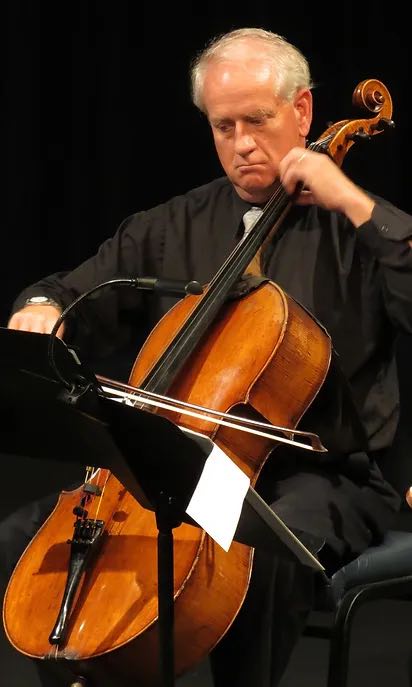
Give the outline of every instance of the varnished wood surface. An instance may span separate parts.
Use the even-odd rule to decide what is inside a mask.
[[[149,686],[158,684],[157,531],[154,515],[142,508],[114,477],[110,475],[96,516],[106,522],[101,546],[83,580],[70,620],[66,643],[57,653],[47,640],[58,613],[65,583],[69,552],[67,541],[73,534],[73,509],[79,502],[79,492],[63,493],[56,508],[24,553],[9,583],[4,604],[4,624],[9,640],[19,651],[34,657],[62,658],[88,665],[97,664],[122,676],[128,676]],[[277,424],[293,428],[312,401],[326,376],[330,359],[330,341],[327,335],[299,306],[274,284],[266,283],[241,300],[228,303],[186,364],[167,395],[225,412],[236,406]],[[182,525],[174,530],[175,657],[177,674],[184,672],[207,655],[231,625],[241,606],[249,584],[253,552],[251,548],[234,542],[227,554],[199,528]],[[211,436],[250,478],[253,484],[273,447],[273,441],[216,425],[212,422],[170,414],[174,422]],[[197,297],[189,297],[178,304],[155,328],[137,359],[130,380],[137,387],[196,305]]]

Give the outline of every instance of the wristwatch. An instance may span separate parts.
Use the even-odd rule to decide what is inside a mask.
[[[28,298],[25,302],[25,306],[34,305],[50,305],[55,307],[61,310],[61,306],[54,300],[53,299],[46,296],[35,296]]]

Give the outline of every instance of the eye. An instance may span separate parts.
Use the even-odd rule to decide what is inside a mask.
[[[216,124],[215,123],[215,127],[219,132],[223,133],[227,133],[230,132],[233,127],[233,125],[227,122],[220,122]]]
[[[255,116],[257,117],[249,117],[248,120],[252,125],[259,126],[263,125],[265,122],[265,118]]]

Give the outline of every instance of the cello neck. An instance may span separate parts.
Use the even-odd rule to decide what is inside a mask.
[[[158,393],[165,393],[171,384],[183,365],[213,321],[220,309],[227,299],[231,289],[244,272],[265,239],[271,231],[279,226],[292,201],[280,185],[266,205],[261,216],[255,224],[252,231],[235,248],[209,284],[203,295],[197,302],[185,322],[169,345],[162,353],[141,386],[145,390]]]
[[[213,321],[222,306],[226,301],[232,288],[247,268],[267,237],[275,234],[293,203],[293,199],[285,191],[280,183],[263,209],[262,214],[246,237],[235,248],[211,281],[204,293],[196,303],[185,322],[166,349],[162,352],[143,382],[140,387],[150,392],[164,394],[169,387],[189,356],[193,351],[201,338]],[[325,140],[311,143],[308,147],[313,150],[325,150]]]

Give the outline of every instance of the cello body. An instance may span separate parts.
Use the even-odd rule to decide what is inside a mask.
[[[4,601],[4,626],[9,640],[17,650],[31,657],[46,659],[66,659],[85,674],[97,676],[98,684],[115,684],[120,686],[123,679],[153,687],[160,684],[158,669],[157,530],[154,513],[142,508],[112,474],[101,470],[97,479],[107,478],[102,496],[98,500],[98,516],[105,524],[98,551],[87,567],[73,606],[64,643],[58,646],[51,645],[48,639],[58,613],[66,580],[70,549],[67,543],[73,532],[73,510],[79,501],[79,490],[62,493],[55,509],[24,552],[9,582]],[[307,312],[272,282],[267,282],[239,300],[227,302],[168,390],[168,396],[221,411],[235,410],[250,417],[263,418],[275,425],[294,428],[317,394],[327,374],[331,353],[330,337]],[[201,661],[216,645],[235,619],[248,589],[254,549],[234,541],[227,553],[200,528],[183,524],[174,530],[174,646],[176,675],[180,675]],[[198,419],[161,410],[175,423],[210,437],[255,483],[274,445],[273,440],[215,424],[209,419]],[[167,347],[195,307],[199,297],[188,296],[169,311],[153,330],[137,357],[130,378],[130,384],[137,388],[154,364],[159,351]]]

